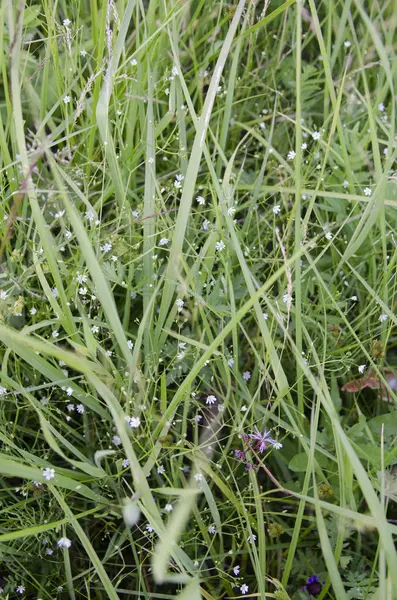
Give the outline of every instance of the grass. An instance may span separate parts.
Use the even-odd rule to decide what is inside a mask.
[[[397,419],[396,403],[397,287],[396,88],[396,14],[393,2],[275,0],[267,3],[121,1],[31,2],[6,0],[0,9],[1,70],[0,113],[0,408],[0,587],[4,598],[220,600],[241,597],[284,600],[392,600],[397,597],[396,511]],[[357,392],[342,391],[343,384],[361,378]]]

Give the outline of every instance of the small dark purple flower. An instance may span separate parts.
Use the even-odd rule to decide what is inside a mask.
[[[246,455],[244,451],[237,449],[234,451],[235,457],[236,459],[240,461],[245,462],[246,460]]]
[[[262,453],[266,450],[269,445],[277,444],[277,441],[270,437],[270,431],[264,430],[263,433],[259,431],[257,427],[255,427],[254,432],[249,435],[250,438],[257,441],[257,447],[259,452]]]
[[[322,584],[317,575],[311,575],[313,576],[307,578],[306,584],[302,589],[302,591],[306,592],[309,594],[309,598],[317,597],[321,593],[324,582]]]
[[[249,471],[253,469],[255,470],[256,468],[256,466],[249,462],[247,462],[245,467],[246,471]]]

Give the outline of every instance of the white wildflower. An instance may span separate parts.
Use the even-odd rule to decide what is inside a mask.
[[[52,480],[55,476],[55,470],[52,468],[48,468],[43,469],[42,474],[44,478],[48,481]]]

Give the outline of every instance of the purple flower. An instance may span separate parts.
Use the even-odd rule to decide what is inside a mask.
[[[235,458],[240,461],[245,462],[246,458],[246,455],[244,451],[237,449],[235,449],[234,454],[235,454]]]
[[[270,437],[270,431],[264,430],[262,434],[256,426],[254,432],[249,435],[250,438],[257,441],[257,447],[260,453],[263,453],[267,449],[268,445],[274,445],[278,442]]]
[[[309,594],[309,598],[318,597],[321,592],[323,586],[325,582],[321,583],[317,575],[311,575],[313,576],[307,578],[306,584],[302,589],[302,591],[306,592]]]
[[[247,462],[245,468],[246,471],[255,470],[258,468],[257,466],[249,462]]]

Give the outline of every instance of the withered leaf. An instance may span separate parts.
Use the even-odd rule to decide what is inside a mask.
[[[387,383],[386,385],[381,381],[376,372],[375,369],[370,369],[366,375],[361,378],[347,382],[341,389],[342,391],[353,392],[359,391],[365,388],[376,389],[381,389],[382,397],[383,401],[392,401],[390,394],[390,390],[397,391],[397,371],[389,369],[381,369],[380,371]]]

